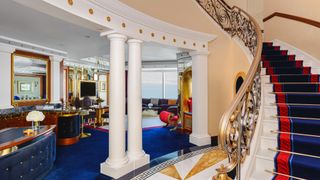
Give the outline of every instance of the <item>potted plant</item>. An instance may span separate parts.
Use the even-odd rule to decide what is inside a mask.
[[[104,101],[102,98],[98,97],[96,101],[98,103],[99,107],[101,107],[101,103],[105,102]]]

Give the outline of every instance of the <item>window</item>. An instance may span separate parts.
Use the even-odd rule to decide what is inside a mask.
[[[142,97],[151,98],[161,98],[163,97],[162,78],[162,72],[155,72],[145,71],[143,72],[142,73]]]
[[[145,98],[161,98],[176,99],[178,95],[178,88],[177,83],[178,79],[177,75],[177,71],[152,71],[144,70],[146,71],[142,71],[142,97]]]
[[[164,94],[164,98],[172,99],[176,99],[178,95],[177,95],[178,90],[177,81],[178,81],[177,72],[175,71],[173,72],[164,72],[164,88],[165,92]]]

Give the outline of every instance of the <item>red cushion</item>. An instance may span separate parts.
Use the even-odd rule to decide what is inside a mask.
[[[189,112],[192,112],[192,96],[191,99],[190,97],[188,101],[187,101],[189,108]]]
[[[165,123],[166,123],[170,122],[168,120],[172,117],[172,113],[171,113],[167,111],[162,111],[159,115],[160,120]]]
[[[171,121],[174,121],[175,122],[179,120],[179,116],[175,115],[177,116],[173,116],[171,119]]]

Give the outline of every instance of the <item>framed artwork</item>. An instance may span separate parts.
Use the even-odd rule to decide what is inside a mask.
[[[32,82],[18,82],[18,92],[21,93],[31,93],[33,90],[32,86],[33,88],[33,86]]]
[[[99,91],[104,92],[106,91],[106,81],[100,81],[99,85],[100,87],[99,86]]]

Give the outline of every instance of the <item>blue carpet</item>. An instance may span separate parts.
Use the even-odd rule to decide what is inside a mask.
[[[108,155],[108,133],[100,131],[87,129],[89,130],[86,131],[92,134],[92,136],[88,138],[82,139],[76,144],[71,146],[61,147],[57,146],[57,158],[54,167],[45,179],[47,180],[64,179],[73,180],[71,179],[82,180],[86,180],[95,179],[99,176],[100,172],[100,163],[105,161]],[[189,135],[183,134],[178,133],[174,131],[170,132],[168,128],[154,128],[156,129],[143,130],[143,144],[145,152],[150,155],[151,160],[169,153],[190,147],[194,145],[189,143]]]
[[[267,68],[267,74],[271,75],[270,79],[274,87],[273,91],[276,92],[277,112],[279,122],[278,125],[278,149],[281,151],[276,154],[274,159],[275,165],[275,172],[281,174],[276,176],[272,179],[277,180],[293,179],[285,176],[286,175],[298,177],[304,179],[319,179],[320,163],[320,150],[320,140],[319,136],[320,132],[320,98],[319,94],[320,90],[319,78],[319,74],[311,74],[311,67],[304,66],[300,59],[297,61],[295,55],[288,55],[288,51],[280,51],[278,46],[275,46],[271,43],[265,43],[262,55],[262,59],[264,67]],[[295,92],[293,93],[284,93],[286,92]]]

